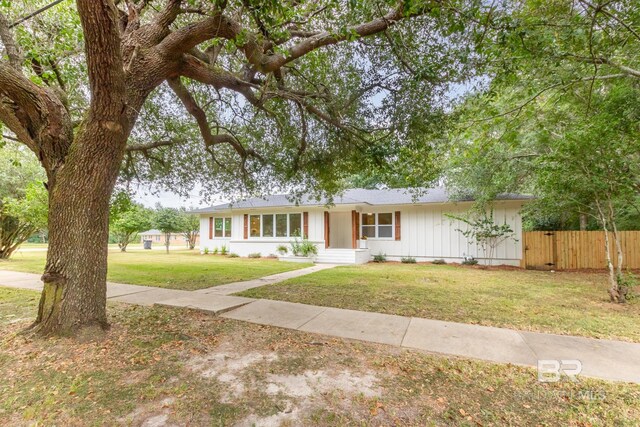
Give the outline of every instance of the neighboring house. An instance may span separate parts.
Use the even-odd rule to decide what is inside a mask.
[[[276,253],[277,246],[288,243],[297,235],[304,235],[320,249],[315,262],[325,262],[354,264],[368,262],[375,254],[384,253],[390,261],[410,256],[419,261],[427,261],[441,258],[451,262],[460,262],[466,254],[482,260],[484,253],[464,237],[458,229],[465,229],[467,224],[448,218],[446,214],[462,215],[472,206],[472,201],[451,202],[444,187],[429,189],[414,201],[413,195],[404,189],[369,190],[363,189],[352,189],[335,198],[333,205],[327,207],[324,202],[304,199],[297,205],[285,195],[275,195],[264,198],[257,198],[195,210],[201,219],[201,251],[226,246],[228,250],[244,257],[252,253],[260,253],[264,256]],[[494,258],[496,264],[520,265],[522,254],[522,228],[520,212],[522,205],[531,197],[506,193],[494,203],[494,222],[499,223],[507,222],[515,232],[517,241],[510,239],[501,244]],[[367,236],[366,242],[360,242],[362,236]]]
[[[139,233],[141,239],[141,243],[147,240],[151,240],[154,245],[158,244],[163,246],[165,243],[165,235],[159,230],[153,229]],[[179,245],[188,246],[188,242],[182,233],[172,233],[170,236],[170,245]],[[197,246],[199,242],[199,236],[196,242]]]

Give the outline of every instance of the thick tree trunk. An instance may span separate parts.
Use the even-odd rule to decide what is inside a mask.
[[[580,231],[585,231],[587,230],[588,220],[587,215],[583,213],[582,213],[579,215]]]
[[[118,173],[126,141],[126,136],[120,125],[115,123],[93,120],[76,136],[75,149],[67,157],[64,164],[49,182],[49,247],[43,280],[44,286],[40,302],[37,319],[33,326],[38,333],[45,335],[77,335],[88,329],[88,335],[107,328],[106,303],[106,289],[109,201]]]
[[[130,240],[130,236],[128,236],[127,235],[126,240],[121,240],[118,244],[119,248],[121,252],[126,252]]]

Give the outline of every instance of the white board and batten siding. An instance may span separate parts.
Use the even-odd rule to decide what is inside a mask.
[[[431,261],[435,259],[444,259],[448,262],[461,262],[464,255],[476,257],[482,263],[485,255],[477,245],[470,241],[457,229],[466,230],[469,226],[463,222],[449,218],[447,214],[458,216],[464,215],[471,205],[467,203],[454,204],[448,203],[413,206],[396,206],[394,210],[401,212],[401,239],[368,239],[368,246],[372,256],[381,253],[385,254],[388,260],[399,260],[403,257],[414,257],[418,261]],[[494,212],[494,222],[498,224],[507,223],[514,230],[516,241],[510,239],[500,244],[494,256],[493,264],[503,264],[519,266],[522,255],[522,225],[520,213],[522,203],[515,201],[495,203]],[[392,207],[374,207],[369,212],[389,212]]]
[[[414,257],[418,261],[431,261],[435,259],[444,259],[448,262],[461,262],[464,255],[476,257],[482,264],[485,256],[481,249],[467,239],[458,229],[467,229],[466,223],[449,218],[447,214],[461,216],[471,207],[471,203],[432,203],[434,204],[411,205],[362,206],[357,209],[359,213],[375,213],[400,212],[401,232],[401,239],[367,239],[370,256],[380,253],[385,254],[388,260],[399,260],[403,257]],[[287,237],[277,238],[248,237],[244,240],[244,214],[308,213],[308,239],[317,244],[320,251],[324,250],[324,213],[326,209],[318,207],[293,207],[291,208],[266,208],[259,210],[235,210],[225,213],[209,213],[201,215],[201,250],[208,248],[210,252],[225,245],[228,250],[241,256],[246,256],[252,253],[259,253],[264,256],[276,253],[276,247],[282,244],[287,245],[292,239]],[[494,220],[497,224],[508,223],[514,231],[516,240],[508,239],[499,246],[494,257],[494,264],[520,265],[522,254],[522,225],[520,213],[523,201],[497,201],[494,206]],[[337,246],[349,247],[351,241],[350,212],[335,212],[329,210],[334,216],[330,225],[330,241]],[[228,238],[209,238],[209,217],[232,217],[232,235]]]

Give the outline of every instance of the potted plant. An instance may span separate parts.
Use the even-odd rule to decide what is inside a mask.
[[[361,236],[361,237],[359,241],[359,248],[362,249],[367,249],[368,247],[367,240],[367,236]]]

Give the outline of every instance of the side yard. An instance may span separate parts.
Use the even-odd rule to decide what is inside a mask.
[[[486,270],[470,267],[423,264],[373,264],[359,266],[344,266],[311,274],[276,284],[245,291],[237,295],[334,307],[510,328],[640,342],[640,304],[636,302],[623,305],[609,304],[606,291],[607,281],[604,273],[549,272],[522,270]]]
[[[640,417],[640,386],[585,379],[579,382],[540,383],[532,369],[422,354],[386,346],[366,344],[222,319],[194,311],[109,304],[111,328],[103,342],[76,343],[63,339],[38,340],[17,333],[30,323],[38,301],[38,293],[0,288],[0,425],[253,425],[452,425],[456,426],[547,425],[633,425]]]
[[[174,250],[169,254],[159,251],[109,252],[109,263],[108,280],[115,282],[187,290],[194,290],[239,281],[249,280],[269,275],[310,266],[312,264],[303,264],[287,263],[272,259],[261,259],[233,258],[217,255],[200,255],[198,251]],[[44,268],[46,252],[18,252],[9,260],[0,262],[0,269],[36,273],[42,273]]]

